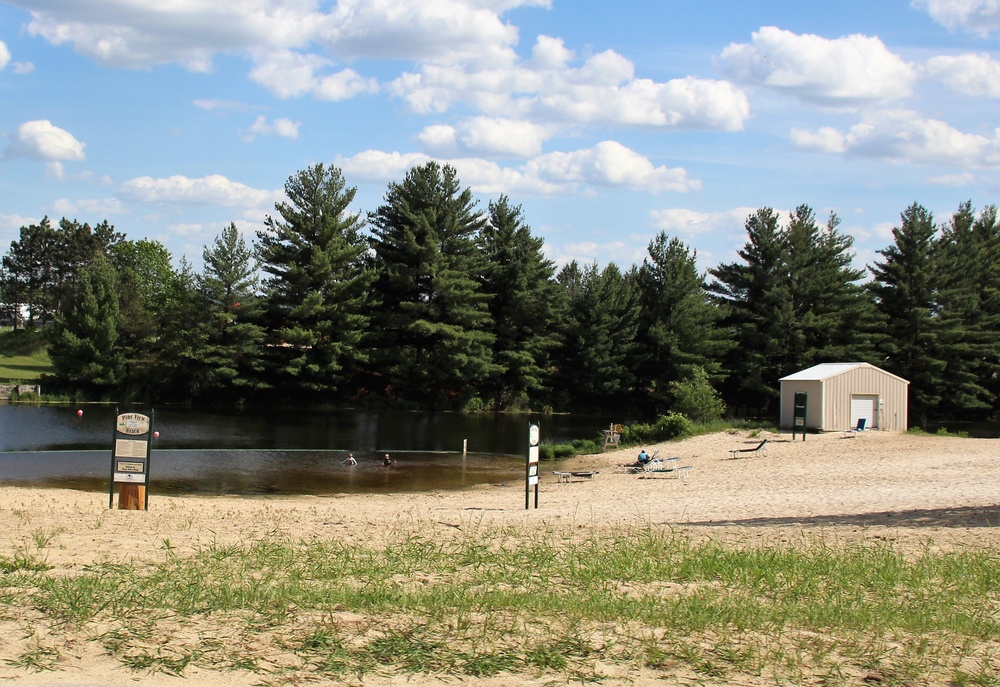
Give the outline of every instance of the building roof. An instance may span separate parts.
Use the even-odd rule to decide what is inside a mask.
[[[851,362],[849,363],[825,363],[816,365],[781,378],[779,381],[822,381],[860,367],[869,367],[909,385],[908,381],[888,372],[867,363],[859,362]]]

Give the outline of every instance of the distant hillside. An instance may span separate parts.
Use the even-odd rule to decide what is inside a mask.
[[[48,355],[46,332],[39,330],[30,331],[3,329],[0,333],[0,382],[30,382],[38,380],[42,375],[49,374],[54,371]]]

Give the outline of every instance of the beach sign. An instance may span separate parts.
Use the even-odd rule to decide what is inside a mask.
[[[801,431],[803,441],[805,441],[806,432],[807,402],[807,393],[803,392],[796,392],[794,395],[794,406],[792,436],[794,441],[797,429]]]
[[[148,482],[152,428],[152,413],[148,415],[132,412],[127,413],[116,413],[113,437],[109,493],[109,508],[113,507],[115,484],[119,489],[119,509],[128,510],[148,510]]]
[[[538,472],[539,454],[540,429],[537,424],[529,424],[528,441],[528,449],[526,466],[525,503],[525,508],[529,510],[530,504],[530,496],[531,488],[533,485],[535,494],[534,505],[537,510],[538,506],[538,490],[539,476]]]

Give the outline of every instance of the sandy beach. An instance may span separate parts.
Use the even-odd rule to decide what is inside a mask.
[[[790,434],[721,433],[644,447],[662,457],[678,456],[680,466],[691,466],[683,480],[623,473],[617,465],[634,460],[637,449],[613,451],[542,466],[537,510],[533,490],[526,510],[524,482],[489,485],[461,491],[316,497],[158,496],[152,488],[148,512],[107,509],[107,494],[45,489],[0,488],[0,556],[11,557],[44,544],[39,554],[56,574],[71,575],[95,563],[161,561],[165,546],[180,557],[212,545],[276,537],[376,542],[405,530],[442,538],[482,525],[514,525],[527,528],[611,528],[638,523],[680,529],[692,536],[738,541],[785,541],[822,535],[836,540],[882,540],[915,552],[927,547],[1000,547],[1000,461],[998,440],[867,432],[854,436],[835,432],[793,440]],[[0,680],[23,685],[144,684],[262,685],[261,676],[193,670],[182,678],[135,674],[97,651],[82,649],[68,652],[61,670],[31,673],[0,662]],[[457,681],[417,676],[373,676],[352,684],[429,686]],[[26,634],[15,619],[1,618],[0,641],[9,649],[20,647]],[[478,685],[542,685],[545,679],[501,677],[474,681]],[[630,675],[626,681],[610,678],[604,684],[665,684],[654,676]],[[767,437],[767,456],[744,453],[734,460],[731,449],[751,448]],[[577,476],[561,482],[552,472],[597,472],[593,479]]]

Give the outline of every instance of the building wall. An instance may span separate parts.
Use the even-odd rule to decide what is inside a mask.
[[[794,413],[794,397],[796,393],[803,392],[807,394],[806,414],[806,428],[814,430],[822,428],[824,403],[823,396],[823,383],[818,380],[799,380],[795,381],[781,381],[780,397],[779,427],[791,429],[793,425]]]
[[[851,397],[855,395],[876,395],[880,401],[877,422],[868,428],[890,431],[906,431],[908,414],[908,382],[872,365],[863,365],[822,380],[795,380],[781,381],[780,418],[780,427],[788,429],[792,427],[794,412],[794,393],[807,392],[807,429],[826,431],[843,431],[853,426],[851,415]]]
[[[889,431],[906,431],[908,410],[908,383],[876,367],[865,365],[850,370],[825,380],[824,387],[825,400],[824,405],[823,429],[835,431],[850,428],[853,424],[850,412],[852,395],[873,395],[879,398],[879,416],[873,428]]]

